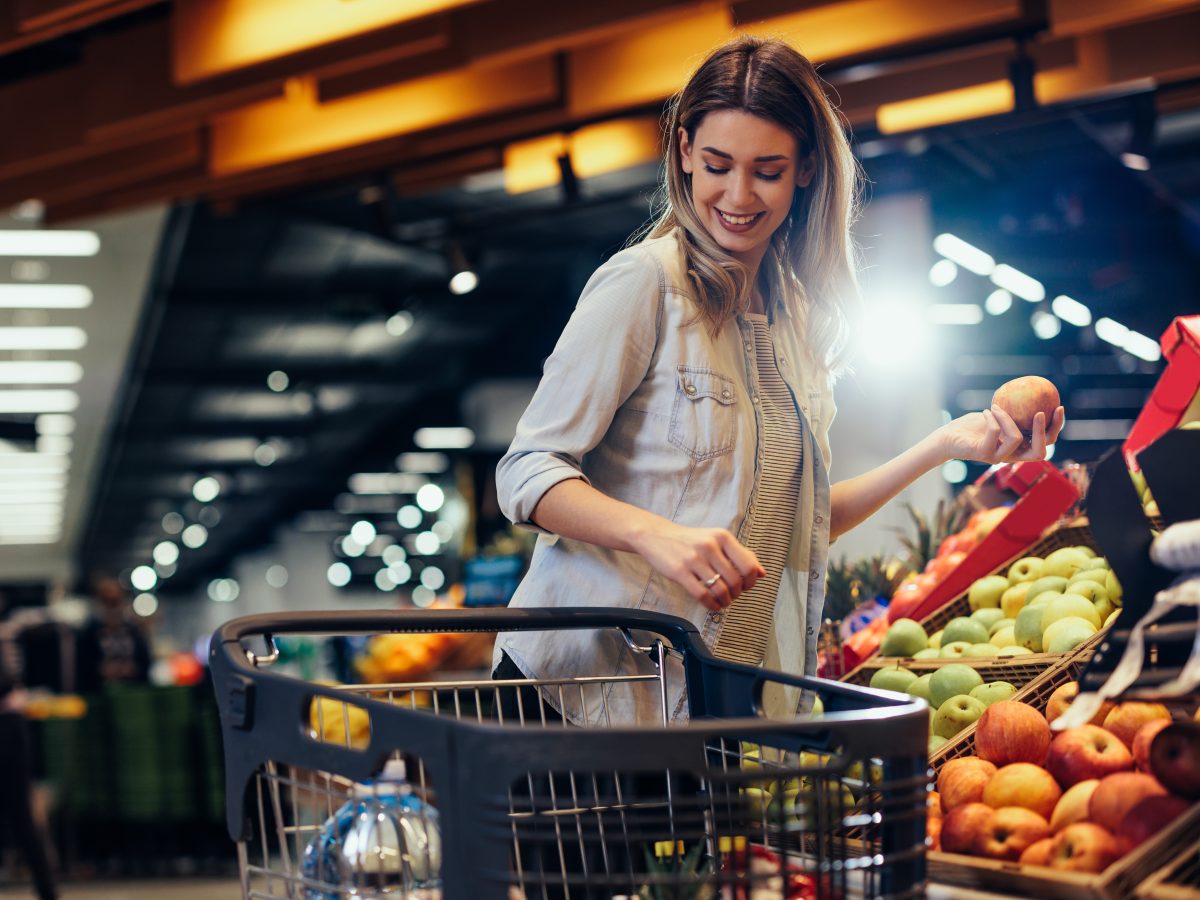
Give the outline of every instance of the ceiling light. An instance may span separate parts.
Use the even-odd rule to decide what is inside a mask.
[[[45,453],[64,454],[69,453],[73,450],[74,444],[72,437],[61,435],[41,435],[36,440],[34,445],[36,453]]]
[[[350,531],[350,535],[353,539],[364,547],[370,545],[377,535],[376,529],[372,523],[366,520],[360,520],[353,525]]]
[[[233,602],[240,595],[240,588],[238,582],[231,578],[220,578],[210,581],[207,590],[208,596],[215,602]]]
[[[930,283],[937,287],[942,287],[947,285],[954,281],[958,272],[958,268],[955,263],[947,259],[942,259],[934,263],[929,272]]]
[[[265,575],[265,580],[269,586],[277,589],[285,587],[288,582],[288,571],[283,565],[275,564],[267,568]]]
[[[271,442],[263,442],[256,447],[253,452],[254,461],[260,466],[267,467],[273,464],[278,458],[278,454],[275,448]]]
[[[478,276],[474,271],[468,270],[462,270],[453,275],[449,282],[449,288],[450,292],[456,295],[464,295],[474,290],[478,286],[479,280]]]
[[[1123,165],[1130,169],[1137,171],[1149,171],[1151,164],[1149,159],[1145,156],[1141,154],[1132,152],[1124,152],[1120,154],[1120,159]]]
[[[65,490],[67,479],[66,473],[43,473],[32,475],[25,470],[19,471],[0,471],[0,496],[13,493],[28,492],[58,493]]]
[[[374,578],[374,582],[378,590],[385,592],[393,590],[396,585],[387,568],[382,568],[376,571]]]
[[[402,527],[410,529],[414,529],[420,525],[423,517],[421,511],[418,507],[411,505],[405,505],[398,510],[397,515],[397,522]]]
[[[164,531],[170,534],[179,534],[183,529],[185,525],[185,521],[179,513],[175,512],[169,512],[162,517],[161,524]]]
[[[412,473],[384,473],[356,473],[350,476],[347,483],[349,489],[352,493],[361,495],[378,494],[413,493],[426,483],[424,479]]]
[[[74,433],[76,424],[75,420],[72,416],[63,414],[42,414],[35,419],[35,429],[39,435],[69,435]]]
[[[342,562],[336,562],[328,567],[326,575],[329,583],[335,587],[343,587],[350,583],[352,573],[348,565]]]
[[[0,490],[0,506],[23,505],[47,503],[61,504],[65,498],[65,494],[61,490],[53,491],[27,491],[23,493]],[[20,484],[13,487],[22,487]]]
[[[203,546],[206,542],[208,538],[208,531],[203,525],[197,524],[192,524],[183,529],[181,535],[181,539],[184,545],[190,549],[197,549]]]
[[[422,585],[414,588],[412,594],[412,601],[415,606],[422,608],[426,608],[432,605],[436,600],[436,593]]]
[[[1010,309],[1012,305],[1013,299],[1012,295],[1006,290],[1001,288],[992,292],[986,299],[984,306],[985,310],[992,315],[997,316],[1002,314]]]
[[[17,451],[19,452],[0,452],[0,474],[7,474],[16,475],[20,473],[27,475],[35,473],[58,474],[62,473],[69,469],[70,461],[66,455],[60,454],[48,454]]]
[[[995,267],[995,261],[990,255],[952,234],[944,233],[937,236],[933,242],[933,249],[943,257],[976,274],[983,276],[989,276]]]
[[[211,476],[206,476],[198,479],[194,484],[192,488],[192,494],[195,499],[202,503],[207,503],[212,501],[219,495],[221,488],[220,482],[215,478]]]
[[[134,599],[132,605],[133,611],[138,615],[142,617],[148,617],[153,615],[158,609],[158,600],[154,594],[144,592],[137,595]]]
[[[1030,302],[1039,302],[1045,299],[1045,290],[1042,284],[1030,276],[1006,264],[1001,264],[996,266],[990,276],[993,283]]]
[[[406,561],[407,556],[403,548],[397,544],[391,544],[384,548],[381,555],[384,563],[389,565]]]
[[[1061,319],[1077,327],[1084,327],[1090,324],[1092,320],[1091,312],[1087,306],[1072,298],[1065,295],[1059,295],[1052,300],[1051,307],[1053,313]]]
[[[342,554],[348,557],[356,558],[362,556],[366,549],[364,545],[360,543],[351,535],[344,535],[340,542],[339,546]]]
[[[436,512],[443,506],[445,498],[443,490],[436,485],[430,484],[425,484],[417,493],[416,497],[417,505],[423,510],[427,512]]]
[[[0,361],[0,384],[76,384],[82,379],[83,369],[79,363],[72,361]]]
[[[949,483],[954,484],[959,484],[967,479],[968,471],[966,463],[958,459],[953,459],[942,465],[941,472],[944,480]]]
[[[89,307],[93,300],[92,291],[86,285],[28,284],[0,284],[0,308],[41,309],[80,309]]]
[[[399,561],[388,564],[388,571],[391,578],[396,585],[401,585],[405,584],[411,579],[412,573],[410,566],[405,561]]]
[[[1031,317],[1031,326],[1036,336],[1041,339],[1048,340],[1057,336],[1061,330],[1061,322],[1056,316],[1042,310],[1036,310]]]
[[[417,553],[421,555],[434,555],[438,553],[441,547],[441,543],[436,534],[431,531],[426,531],[417,535],[414,542],[414,547]]]
[[[73,412],[79,405],[79,396],[75,391],[62,389],[35,390],[0,390],[0,413],[58,413]]]
[[[979,324],[983,319],[983,310],[978,304],[934,304],[929,307],[927,314],[930,321],[935,324],[946,325],[972,325]]]
[[[388,334],[394,337],[399,337],[406,333],[412,326],[414,322],[414,318],[411,313],[404,311],[400,311],[388,318],[385,323],[385,329]]]
[[[159,565],[168,566],[173,564],[179,559],[179,548],[174,542],[168,541],[162,541],[155,546],[152,553],[153,558]]]
[[[154,569],[160,579],[164,579],[172,577],[177,572],[177,566],[175,563],[165,564],[155,562]]]
[[[100,248],[100,241],[96,232],[76,230],[31,230],[0,230],[0,256],[41,257],[86,257],[96,255]]]
[[[455,530],[453,524],[443,519],[434,523],[431,529],[443,544],[451,541],[454,536]]]
[[[419,429],[414,434],[414,442],[419,449],[426,450],[463,449],[471,447],[474,442],[474,434],[471,429],[463,427],[428,427]]]
[[[57,532],[51,533],[25,534],[11,534],[0,532],[0,545],[12,546],[41,545],[58,543],[62,533]]]
[[[77,350],[83,348],[87,342],[86,331],[76,326],[0,326],[0,350]]]
[[[282,392],[286,390],[290,383],[289,376],[283,370],[274,370],[268,374],[266,383],[269,389],[275,392]]]
[[[158,577],[153,568],[145,565],[140,565],[133,569],[130,575],[130,582],[134,588],[140,591],[149,591],[153,589],[158,581]]]
[[[1161,358],[1161,349],[1158,343],[1151,338],[1135,331],[1130,330],[1125,339],[1124,349],[1131,354],[1145,361],[1156,362]]]
[[[402,473],[439,474],[446,471],[449,466],[449,459],[445,454],[436,452],[407,452],[398,455],[395,462],[397,469]]]
[[[1094,328],[1097,337],[1115,346],[1123,348],[1126,339],[1129,333],[1129,329],[1120,323],[1106,317],[1096,320]]]
[[[440,589],[445,583],[445,576],[441,569],[431,566],[422,570],[420,574],[420,580],[421,584],[430,589],[435,591]]]

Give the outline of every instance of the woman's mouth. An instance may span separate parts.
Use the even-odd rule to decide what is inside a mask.
[[[742,233],[752,228],[765,214],[761,212],[748,215],[733,215],[719,209],[714,208],[723,227],[727,230],[734,233]]]

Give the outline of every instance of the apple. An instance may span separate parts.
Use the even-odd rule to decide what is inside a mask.
[[[1075,682],[1067,682],[1054,690],[1048,701],[1046,712],[1047,721],[1052,724],[1071,704],[1077,695],[1079,685]],[[1109,701],[1105,701],[1099,711],[1089,723],[1096,726],[1102,726],[1107,715],[1116,705]]]
[[[932,673],[927,673],[918,677],[905,688],[905,692],[912,696],[924,699],[927,703],[931,703],[931,697],[929,685],[932,678]]]
[[[1120,740],[1104,729],[1091,724],[1065,730],[1054,737],[1049,748],[1046,765],[1050,773],[1066,788],[1086,780],[1103,778],[1112,774],[1131,770],[1133,765],[1132,755]]]
[[[1090,580],[1074,582],[1068,585],[1064,592],[1065,594],[1081,596],[1089,600],[1098,611],[1103,607],[1107,612],[1114,608],[1108,595],[1107,588],[1101,583]],[[1100,613],[1102,617],[1107,613]]]
[[[1056,870],[1090,873],[1101,873],[1120,856],[1116,840],[1108,830],[1090,822],[1076,822],[1065,827],[1056,834],[1050,853],[1050,866]]]
[[[989,627],[989,639],[993,638],[999,632],[1006,628],[1011,629],[1015,623],[1015,619],[1006,617],[1000,619]]]
[[[983,680],[972,667],[962,664],[953,663],[942,666],[932,674],[930,688],[933,705],[938,708],[953,696],[969,694],[972,689],[982,684]]]
[[[968,756],[947,761],[941,768],[937,778],[937,789],[940,796],[942,808],[947,812],[958,807],[971,803],[982,802],[984,789],[997,770],[995,765],[978,757]]]
[[[933,734],[950,739],[976,721],[982,716],[986,709],[983,703],[977,699],[966,695],[959,695],[950,698],[940,705],[934,719]]]
[[[1004,618],[1003,612],[998,608],[982,608],[972,613],[969,618],[982,624],[988,630],[989,636],[991,633],[991,629],[994,624]]]
[[[1106,571],[1111,569],[1111,566],[1108,560],[1102,556],[1096,556],[1090,559],[1084,571],[1091,570],[1101,570]]]
[[[929,659],[940,658],[941,654],[940,649],[933,647],[926,647],[928,648],[916,652],[913,656],[913,659]]]
[[[1154,795],[1142,799],[1125,814],[1115,832],[1119,848],[1123,854],[1132,851],[1190,809],[1189,801],[1172,795]]]
[[[1070,578],[1066,587],[1068,589],[1073,587],[1078,584],[1089,583],[1104,587],[1107,576],[1107,568],[1094,566],[1089,568],[1083,569],[1078,572]],[[1103,559],[1098,561],[1105,562]]]
[[[998,631],[990,637],[990,642],[996,647],[1001,650],[1007,647],[1020,646],[1016,641],[1013,626],[1008,626]]]
[[[871,688],[879,690],[889,690],[903,693],[918,677],[914,672],[897,665],[879,668],[872,676],[869,683]]]
[[[1048,771],[1035,764],[1024,762],[1017,762],[1001,767],[984,788],[983,801],[996,809],[1007,806],[1019,806],[1029,809],[1048,820],[1062,794],[1061,789]]]
[[[1013,763],[1030,763],[1039,766],[1046,760],[1047,751],[1051,743],[1051,731],[1044,717],[1035,709],[1027,704],[1010,700],[1001,700],[988,706],[978,723],[975,735],[975,748],[978,756],[999,766],[1007,766]]]
[[[958,641],[945,644],[939,649],[939,657],[946,659],[960,659],[969,656],[968,652],[972,644],[965,641]]]
[[[943,648],[946,644],[958,642],[965,642],[969,644],[983,643],[987,641],[988,631],[987,627],[981,623],[968,617],[959,616],[950,620],[943,630]]]
[[[1024,557],[1014,562],[1008,570],[1007,576],[1011,586],[1021,582],[1031,582],[1041,577],[1043,573],[1043,560],[1038,557]]]
[[[1110,598],[1116,606],[1120,606],[1123,593],[1122,587],[1115,573],[1110,570],[1106,576],[1105,581],[1105,586]]]
[[[971,610],[975,611],[986,608],[999,608],[1001,595],[1010,587],[1007,577],[996,575],[990,575],[976,580],[969,589],[968,596],[968,604]]]
[[[965,651],[964,656],[972,658],[989,658],[998,657],[1000,648],[989,642],[973,644]]]
[[[1009,507],[995,507],[989,509],[977,511],[968,522],[968,527],[972,529],[976,544],[988,536],[1009,513]]]
[[[948,739],[938,735],[933,735],[929,737],[927,747],[927,752],[931,754],[935,753],[941,746],[947,743]]]
[[[988,707],[995,703],[1009,700],[1016,692],[1016,687],[1009,682],[999,681],[985,683],[974,688],[970,691],[969,695],[981,701]]]
[[[941,647],[943,631],[941,628],[928,637],[928,647],[937,649]]]
[[[1024,655],[1030,655],[1034,652],[1026,647],[1019,645],[1012,645],[1001,648],[999,656],[1001,658]]]
[[[1044,632],[1042,638],[1044,652],[1058,654],[1069,652],[1084,643],[1097,633],[1098,628],[1083,618],[1071,616],[1053,622]]]
[[[1068,583],[1067,579],[1060,576],[1048,576],[1044,575],[1029,584],[1026,600],[1031,600],[1048,591],[1052,591],[1060,593],[1064,593]]]
[[[1147,797],[1168,795],[1165,787],[1152,776],[1144,773],[1127,771],[1114,773],[1101,779],[1089,802],[1089,819],[1113,832],[1120,824],[1122,819],[1138,802]]]
[[[1054,623],[1064,618],[1073,617],[1081,618],[1091,623],[1094,629],[1099,630],[1102,621],[1093,604],[1090,600],[1082,596],[1074,594],[1061,594],[1050,600],[1042,610],[1041,627],[1043,633]]]
[[[997,809],[978,834],[973,848],[979,855],[994,859],[1017,860],[1026,849],[1050,835],[1047,819],[1026,808],[1012,806]]]
[[[996,813],[992,808],[982,803],[972,802],[949,810],[944,817],[941,832],[941,846],[943,851],[949,853],[971,853],[978,835],[984,833]]]
[[[1116,735],[1131,750],[1135,735],[1145,723],[1158,718],[1171,719],[1169,710],[1161,704],[1131,701],[1118,704],[1107,716],[1104,722],[1104,728]]]
[[[1050,863],[1050,856],[1054,841],[1051,836],[1031,844],[1021,855],[1017,861],[1022,865],[1030,865],[1048,867]]]
[[[1165,787],[1188,798],[1200,798],[1200,730],[1194,721],[1174,723],[1157,734],[1151,742],[1149,751],[1150,769]]]
[[[1087,819],[1090,800],[1092,794],[1099,783],[1099,779],[1090,779],[1076,783],[1066,790],[1055,807],[1050,819],[1051,832],[1057,833],[1068,825]]]
[[[1005,591],[1001,598],[1001,609],[1006,617],[1015,619],[1016,615],[1025,604],[1031,582],[1019,582]]]
[[[1038,653],[1042,652],[1042,637],[1041,620],[1042,610],[1040,606],[1026,606],[1017,615],[1014,626],[1014,638],[1018,645],[1025,647],[1032,652]]]
[[[1023,376],[1004,383],[994,393],[992,403],[1006,412],[1025,436],[1027,440],[1031,438],[1036,414],[1042,412],[1044,421],[1044,427],[1048,428],[1060,403],[1059,393],[1054,384],[1047,379],[1040,376]]]
[[[1046,590],[1036,594],[1031,591],[1027,593],[1026,607],[1032,607],[1036,606],[1044,608],[1050,601],[1063,596],[1063,592],[1055,590]]]
[[[1172,719],[1153,719],[1142,726],[1135,735],[1132,747],[1132,753],[1136,767],[1140,770],[1146,772],[1151,772],[1150,753],[1151,743],[1158,733],[1172,724]],[[1161,776],[1157,776],[1161,782],[1166,783]]]
[[[1065,547],[1054,551],[1044,558],[1043,575],[1057,575],[1068,579],[1079,571],[1084,569],[1094,554],[1087,550],[1077,547]]]
[[[892,624],[883,640],[879,651],[882,656],[891,656],[910,657],[928,646],[927,636],[921,625],[913,619],[901,618]]]

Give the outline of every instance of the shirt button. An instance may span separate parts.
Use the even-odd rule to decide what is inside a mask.
[[[753,349],[753,344],[748,342],[744,345],[746,351],[752,351]]]
[[[755,394],[753,395],[752,396],[752,401],[754,404],[758,404],[760,402],[759,395]]]
[[[707,620],[711,623],[715,623],[720,621],[721,615],[720,613],[714,611],[707,614]]]
[[[823,516],[818,515],[815,518],[816,523],[820,524],[824,522]]]
[[[814,571],[810,573],[810,580],[814,580],[813,581],[817,580],[819,572],[815,571]]]
[[[689,395],[693,395],[696,393],[697,389],[694,384],[685,384],[685,390]]]
[[[732,392],[726,389],[722,391],[721,396],[725,399],[730,399],[732,396]]]

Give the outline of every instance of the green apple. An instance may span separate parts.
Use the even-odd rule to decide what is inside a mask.
[[[933,673],[927,673],[920,676],[907,687],[905,692],[912,696],[921,698],[931,703],[930,683]]]
[[[1068,585],[1062,589],[1064,593],[1071,592],[1071,588],[1078,584],[1085,583],[1094,583],[1104,587],[1108,569],[1097,569],[1093,568],[1079,571],[1070,579]]]
[[[1031,600],[1037,597],[1044,592],[1049,591],[1064,592],[1069,580],[1060,576],[1044,576],[1030,583],[1026,599]]]
[[[1089,546],[1085,545],[1078,545],[1074,548],[1078,550],[1090,559],[1094,559],[1099,558],[1095,550]]]
[[[1053,590],[1047,590],[1035,595],[1031,595],[1032,599],[1026,604],[1027,607],[1032,606],[1043,606],[1052,600],[1057,598],[1063,595],[1061,591]]]
[[[1010,587],[1007,577],[996,575],[990,575],[976,580],[969,588],[968,597],[968,603],[972,611],[988,608],[999,608],[1001,595]]]
[[[1043,575],[1057,575],[1068,579],[1077,572],[1085,568],[1087,561],[1096,556],[1090,548],[1074,546],[1061,548],[1050,553],[1044,560]]]
[[[986,658],[998,656],[999,648],[989,642],[972,644],[968,649],[965,655],[969,657]]]
[[[1088,560],[1083,571],[1101,570],[1106,571],[1112,569],[1106,557],[1098,556]]]
[[[985,706],[990,706],[992,703],[1010,699],[1018,691],[1013,684],[1003,681],[994,681],[982,684],[971,690],[969,695],[983,702]]]
[[[1047,653],[1064,653],[1074,649],[1097,633],[1098,629],[1091,621],[1080,617],[1069,616],[1057,620],[1048,626],[1043,635],[1043,643]]]
[[[932,648],[940,648],[942,640],[943,630],[940,629],[931,635],[928,640],[928,646]]]
[[[969,641],[958,641],[943,645],[939,650],[940,658],[962,658],[968,655],[968,651],[972,645]]]
[[[1074,594],[1063,594],[1052,600],[1043,607],[1041,618],[1041,629],[1044,634],[1051,624],[1065,618],[1074,617],[1082,618],[1092,624],[1094,630],[1098,630],[1102,621],[1092,602],[1085,597]],[[1048,646],[1047,642],[1043,638],[1043,644]]]
[[[1120,583],[1115,574],[1110,570],[1106,576],[1105,584],[1110,600],[1119,608],[1122,604],[1123,592]]]
[[[940,705],[934,720],[934,734],[950,739],[979,719],[986,709],[983,702],[968,695],[955,695]]]
[[[1043,575],[1043,559],[1036,557],[1024,557],[1014,562],[1006,574],[1011,585],[1023,582],[1035,581]]]
[[[1115,608],[1108,594],[1107,588],[1095,582],[1078,582],[1068,587],[1067,593],[1081,596],[1091,601],[1101,621],[1108,617]]]
[[[1041,626],[1042,606],[1032,606],[1021,610],[1016,619],[1014,626],[1014,638],[1018,645],[1023,646],[1036,653],[1042,652],[1042,630]]]
[[[1005,616],[1014,619],[1019,610],[1024,607],[1028,594],[1028,590],[1032,582],[1019,582],[1005,591],[1001,598],[1001,609]]]
[[[969,694],[972,689],[983,683],[983,680],[976,670],[967,665],[954,663],[942,666],[932,674],[930,686],[932,705],[938,709],[950,697]]]
[[[959,617],[951,619],[943,630],[943,644],[965,641],[969,643],[982,643],[987,641],[988,633],[987,627],[980,622],[967,617]]]
[[[944,744],[947,743],[947,739],[939,735],[934,735],[929,738],[928,747],[928,751],[932,754]]]
[[[1015,624],[1007,626],[991,636],[990,641],[995,647],[1001,650],[1017,644],[1015,633]]]
[[[991,608],[982,608],[972,613],[970,618],[981,623],[991,632],[991,627],[997,622],[1004,618],[1002,610],[997,607]]]
[[[1011,628],[1015,623],[1015,618],[1005,618],[998,621],[989,628],[989,637],[994,637],[996,633],[1006,628]]]
[[[1034,652],[1026,647],[1016,644],[1002,648],[998,657],[1003,658],[1025,655],[1030,655]]]
[[[918,678],[911,670],[898,666],[887,666],[877,669],[870,679],[870,687],[874,689],[895,691],[903,693]]]
[[[929,647],[919,651],[913,655],[913,659],[931,659],[940,658],[941,652],[939,648],[933,647]]]
[[[909,618],[902,618],[893,623],[886,634],[880,648],[880,655],[889,656],[911,657],[917,652],[924,649],[928,646],[928,641],[925,631],[919,623]]]

